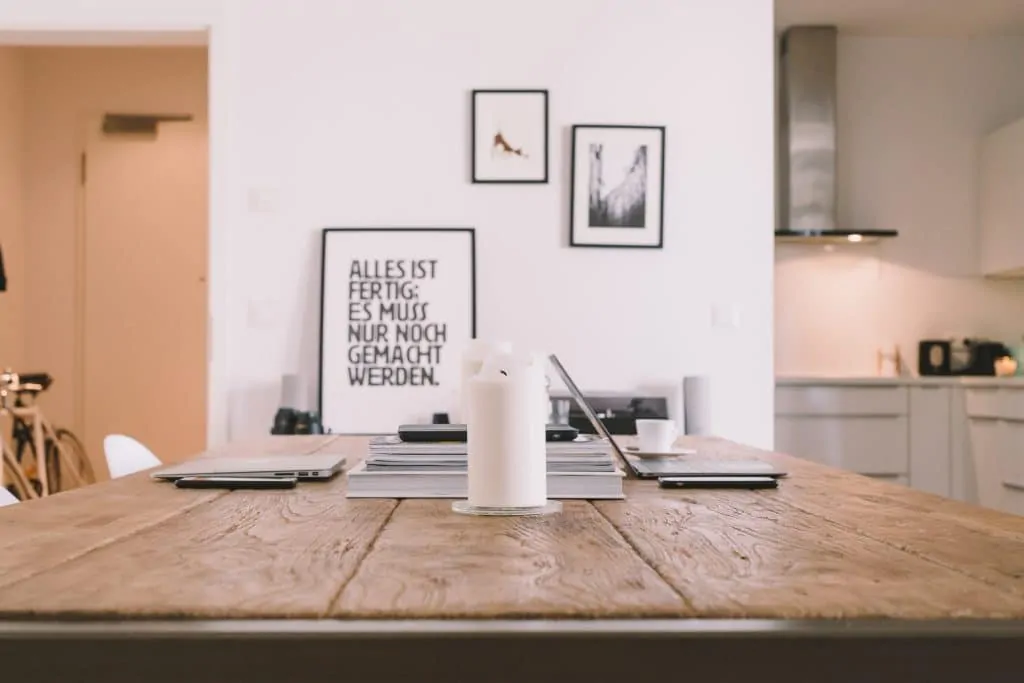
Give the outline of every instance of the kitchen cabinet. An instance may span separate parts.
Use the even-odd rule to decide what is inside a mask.
[[[776,389],[776,450],[852,471],[905,484],[913,488],[1024,516],[1024,381],[953,377],[914,379],[779,379]]]
[[[904,482],[909,481],[908,420],[908,391],[904,386],[823,386],[776,387],[776,450],[824,464],[875,477]]]
[[[984,506],[1018,514],[1024,514],[1024,388],[985,387],[965,389],[965,408],[967,416],[971,458],[976,479],[977,502]]]
[[[983,138],[980,148],[979,171],[978,219],[982,273],[987,276],[1006,277],[1024,277],[1024,118],[991,133]]]
[[[923,385],[909,387],[909,437],[907,445],[909,456],[910,485],[914,488],[949,497],[952,489],[951,388],[945,386]]]
[[[959,386],[953,386],[950,391],[950,433],[951,497],[962,501],[979,504],[977,478],[971,451],[970,438],[965,402],[965,390]]]

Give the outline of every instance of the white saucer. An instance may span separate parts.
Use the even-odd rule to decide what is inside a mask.
[[[628,446],[624,449],[630,454],[642,459],[652,459],[669,458],[682,456],[695,455],[696,451],[694,449],[682,448],[673,448],[672,450],[664,452],[641,452],[638,447],[632,446]]]

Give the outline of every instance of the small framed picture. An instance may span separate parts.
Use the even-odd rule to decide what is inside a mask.
[[[548,183],[548,90],[472,90],[472,182],[477,183]]]
[[[573,125],[572,130],[572,145],[570,246],[662,248],[664,217],[665,126],[601,125]]]

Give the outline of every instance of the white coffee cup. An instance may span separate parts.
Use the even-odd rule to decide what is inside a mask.
[[[676,422],[669,419],[637,419],[636,428],[638,440],[638,448],[641,452],[650,453],[666,453],[672,450],[677,434]]]

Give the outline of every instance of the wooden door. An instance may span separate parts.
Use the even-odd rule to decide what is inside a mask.
[[[205,122],[160,123],[157,136],[104,135],[93,125],[83,158],[84,216],[81,249],[81,330],[79,406],[86,448],[94,461],[102,461],[102,440],[108,433],[125,433],[143,442],[164,462],[178,462],[204,449],[206,443],[208,174],[207,129]]]

